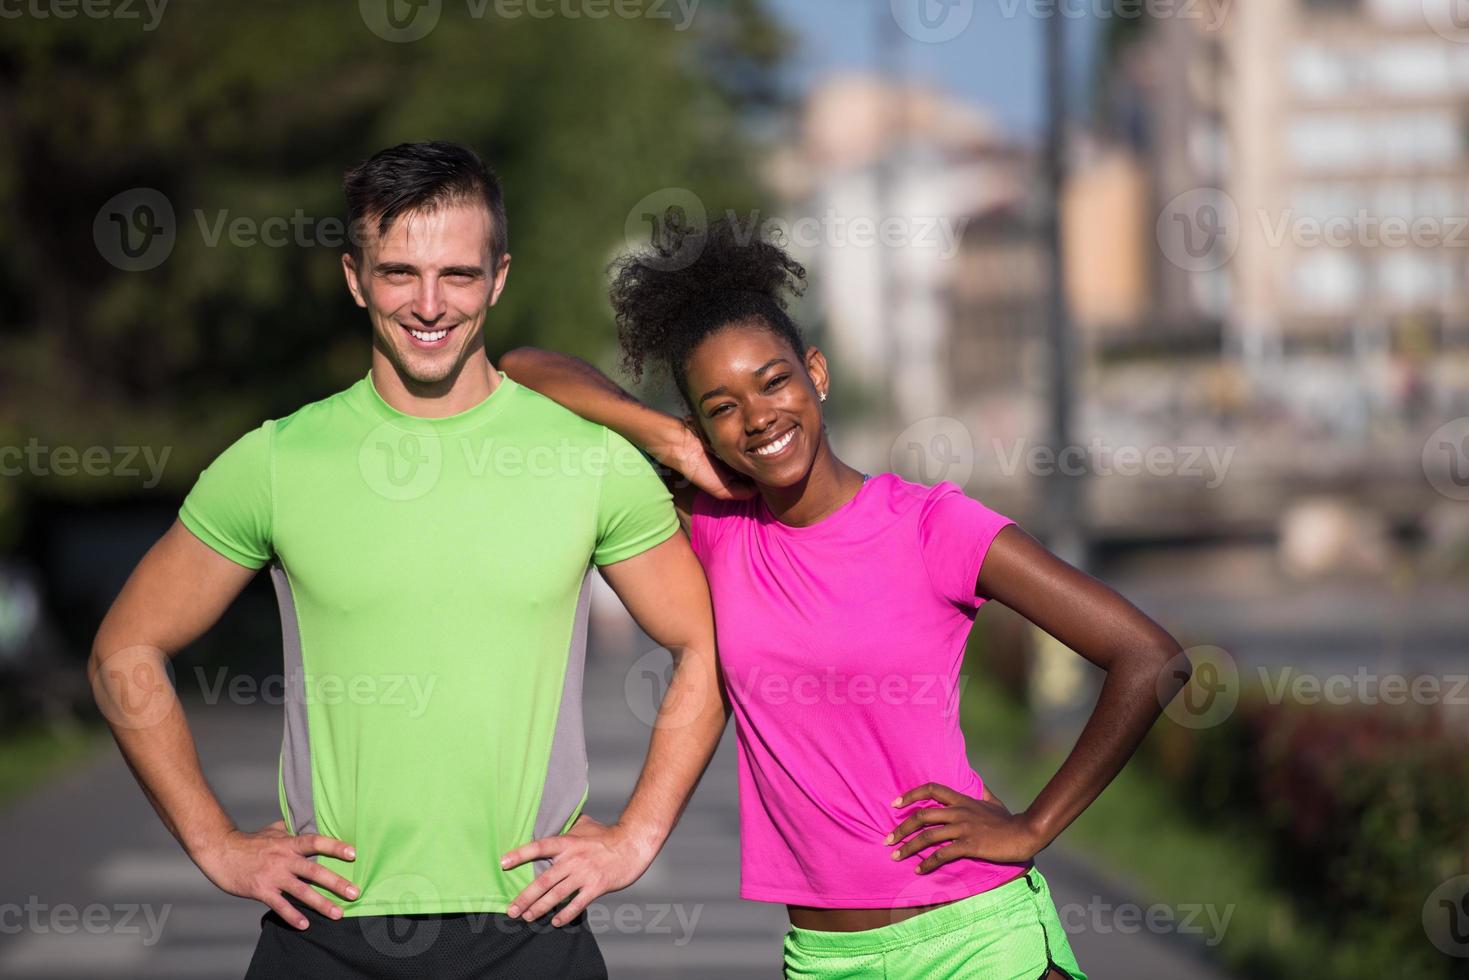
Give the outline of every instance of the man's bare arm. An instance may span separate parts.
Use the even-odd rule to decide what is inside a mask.
[[[206,782],[189,725],[167,673],[167,661],[213,625],[256,573],[207,547],[177,521],[139,562],[105,617],[96,636],[88,666],[94,694],[131,771],[166,826],[210,880],[228,893],[259,900],[302,929],[306,920],[282,896],[289,893],[324,914],[340,916],[340,910],[305,883],[312,880],[349,898],[357,897],[349,882],[309,859],[310,854],[324,853],[351,860],[347,844],[316,835],[291,836],[280,822],[252,835],[238,830]]]
[[[656,719],[647,757],[630,800],[616,824],[607,827],[585,816],[566,835],[535,841],[506,854],[501,863],[507,868],[542,858],[554,858],[554,864],[513,900],[508,914],[534,920],[567,899],[572,901],[551,920],[557,926],[572,920],[596,897],[631,885],[646,870],[670,834],[719,742],[729,714],[716,665],[712,610],[704,573],[682,533],[637,556],[602,568],[602,573],[642,629],[674,655],[675,668]]]

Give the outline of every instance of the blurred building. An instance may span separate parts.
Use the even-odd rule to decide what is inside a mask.
[[[958,393],[994,379],[1013,386],[1022,346],[1015,341],[1036,330],[1039,255],[1033,209],[1033,152],[1003,134],[985,113],[929,89],[896,85],[868,76],[838,76],[817,85],[807,101],[796,137],[775,160],[774,181],[798,221],[820,222],[826,227],[816,241],[794,242],[813,267],[828,343],[844,378],[864,385],[905,423],[950,410]],[[863,226],[878,228],[877,242],[863,241],[856,232]]]
[[[1111,67],[1115,132],[1148,176],[1157,247],[1151,251],[1151,313],[1139,320],[1158,332],[1221,329],[1223,349],[1241,359],[1256,390],[1349,436],[1362,436],[1372,417],[1383,411],[1409,420],[1435,401],[1443,410],[1464,386],[1463,352],[1469,344],[1469,286],[1464,269],[1469,247],[1469,150],[1464,109],[1469,90],[1469,44],[1449,31],[1452,0],[1216,0],[1204,16],[1157,18],[1142,40],[1119,51]]]

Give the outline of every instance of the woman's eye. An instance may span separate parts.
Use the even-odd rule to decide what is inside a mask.
[[[726,412],[726,411],[730,406],[726,404],[717,406],[708,413],[710,417],[716,417]]]

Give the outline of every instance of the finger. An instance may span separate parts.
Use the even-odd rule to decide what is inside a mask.
[[[508,870],[530,861],[553,858],[561,853],[569,843],[564,835],[536,840],[506,853],[501,859],[501,869]]]
[[[961,801],[962,795],[945,785],[933,782],[929,782],[910,790],[896,799],[891,806],[899,808],[920,800],[931,800],[950,805],[956,804]]]
[[[940,827],[934,827],[919,833],[899,847],[893,854],[894,860],[903,860],[926,848],[942,842],[955,840],[961,835],[962,831],[954,825]]]
[[[259,898],[264,903],[284,921],[298,930],[305,930],[308,926],[308,920],[288,901],[279,892],[271,892]]]
[[[284,819],[280,819],[266,826],[263,830],[273,830],[286,831]]]
[[[356,855],[355,848],[348,843],[319,834],[296,835],[294,843],[298,853],[308,856],[318,854],[329,856],[348,861],[354,860]]]
[[[304,858],[301,864],[294,866],[294,871],[299,877],[327,888],[346,899],[355,900],[359,897],[360,891],[350,880],[313,861]]]
[[[948,808],[925,807],[920,809],[901,822],[884,840],[884,844],[892,844],[907,837],[926,826],[951,822],[957,815],[958,811]]]
[[[556,927],[575,921],[588,905],[603,893],[599,890],[593,890],[589,888],[582,888],[577,894],[552,920],[552,925]]]
[[[928,874],[942,865],[964,856],[961,849],[958,845],[951,843],[941,847],[922,861],[917,868],[917,874]]]
[[[524,917],[528,921],[535,921],[563,902],[577,890],[578,884],[569,876],[545,895],[528,910]]]
[[[553,865],[519,893],[507,909],[507,915],[513,918],[520,915],[522,911],[528,908],[550,889],[569,875],[570,869],[564,866]]]
[[[301,880],[293,878],[283,889],[298,899],[304,904],[323,915],[333,919],[340,919],[343,913],[339,907]]]

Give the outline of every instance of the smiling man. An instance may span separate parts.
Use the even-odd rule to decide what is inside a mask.
[[[246,433],[201,474],[173,526],[140,562],[100,628],[92,656],[94,688],[122,749],[152,804],[204,874],[222,890],[269,905],[248,977],[598,977],[606,972],[582,911],[588,901],[639,878],[666,837],[719,739],[726,716],[714,669],[713,628],[706,583],[656,473],[621,436],[572,414],[496,370],[485,353],[485,322],[505,286],[510,264],[504,203],[498,181],[473,152],[434,141],[385,149],[345,176],[354,247],[342,259],[348,289],[372,324],[371,369],[348,389]],[[237,829],[205,782],[187,723],[164,673],[165,661],[210,627],[259,568],[270,567],[283,619],[286,697],[278,792],[283,820],[254,833]],[[619,821],[606,827],[584,815],[587,775],[580,695],[592,566],[597,567],[645,632],[673,652],[677,664],[641,778]],[[551,834],[566,842],[556,859],[579,889],[549,924],[506,915],[513,900],[550,861],[502,868],[501,854]]]

